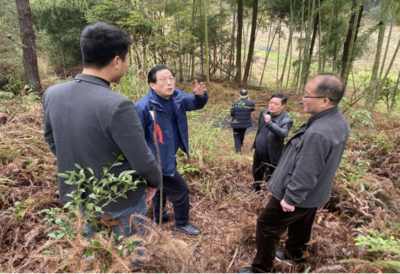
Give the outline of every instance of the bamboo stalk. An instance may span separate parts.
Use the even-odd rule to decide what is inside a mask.
[[[234,1],[233,18],[232,26],[231,43],[231,49],[228,68],[229,73],[231,72],[232,68],[232,59],[234,62],[234,56],[235,46],[234,41],[236,25],[236,0]],[[228,81],[230,78],[228,74],[228,76]]]
[[[261,77],[259,86],[261,87],[264,73],[265,69],[268,59],[270,51],[276,35],[278,31],[279,26],[280,26],[282,18],[281,20],[280,18],[280,20],[277,27],[272,40],[270,46],[269,44],[267,49],[266,56],[264,63],[264,65]],[[272,22],[271,23],[272,25]]]
[[[332,23],[334,8],[334,1],[333,3],[330,12],[329,21],[329,25],[327,35],[326,44],[330,44],[329,43],[331,39],[331,35]],[[322,65],[322,72],[326,71],[325,70],[325,67],[327,55],[327,51],[325,48],[324,55]]]
[[[210,79],[209,70],[209,56],[208,39],[208,34],[207,17],[208,9],[207,4],[207,0],[205,0],[205,9],[204,13],[205,19],[205,50],[206,58],[205,56],[206,62],[206,77],[208,83]]]
[[[390,41],[391,37],[392,30],[394,19],[395,21],[396,8],[394,8],[393,14],[392,18],[391,23],[389,34],[387,39],[387,43],[385,52],[381,67],[380,73],[379,75],[379,79],[381,79],[384,68],[385,63],[389,46]]]
[[[354,46],[354,42],[356,34],[358,22],[359,13],[358,10],[359,6],[358,3],[355,9],[354,8],[355,15],[354,26],[353,24],[352,34],[350,42],[348,54],[347,58],[346,65],[343,77],[343,81],[345,89],[346,90],[348,76],[350,69],[352,57]]]
[[[293,30],[293,15],[292,0],[288,0],[290,1],[290,11],[291,17],[290,22],[291,20],[290,28],[290,32],[287,46],[284,63],[283,66],[282,73],[281,77],[279,81],[278,87],[282,87],[283,80],[287,62],[290,48],[291,49]],[[290,65],[289,67],[289,74],[290,72]],[[289,79],[289,75],[288,73],[288,77]],[[287,88],[287,83],[286,86]],[[290,58],[291,60],[291,57]]]

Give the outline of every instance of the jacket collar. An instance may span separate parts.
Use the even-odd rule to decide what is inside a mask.
[[[282,109],[281,113],[274,117],[273,118],[269,110],[270,109],[265,109],[264,112],[265,110],[264,114],[268,114],[271,115],[272,118],[270,118],[274,121],[277,121],[283,118],[286,114]]]
[[[156,93],[155,92],[152,88],[149,88],[148,93],[149,99],[152,104],[157,106],[161,108],[162,108],[161,104],[158,102]],[[176,104],[180,104],[184,97],[182,93],[177,89],[175,89],[174,92],[171,97],[175,102]]]
[[[306,123],[306,127],[309,127],[312,123],[321,118],[325,116],[339,112],[339,110],[338,106],[334,106],[334,107],[328,109],[320,112],[316,114],[312,115],[311,115]]]
[[[105,82],[98,78],[90,75],[84,74],[79,74],[72,80],[79,81],[83,81],[98,85],[105,87],[109,89],[111,89]]]

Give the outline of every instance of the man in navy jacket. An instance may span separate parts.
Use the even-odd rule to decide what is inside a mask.
[[[243,88],[240,92],[240,99],[233,102],[232,107],[230,111],[232,118],[231,126],[233,129],[233,133],[235,144],[235,148],[237,153],[241,153],[241,148],[243,145],[245,134],[247,128],[252,127],[252,123],[251,112],[255,110],[255,106],[254,102],[250,101],[248,97],[248,91]]]
[[[145,139],[153,154],[157,159],[157,154],[155,142],[155,137],[156,131],[161,160],[163,179],[163,205],[162,220],[167,221],[171,216],[166,212],[165,207],[166,196],[170,197],[173,204],[174,210],[175,223],[174,230],[180,231],[189,235],[196,235],[202,233],[189,222],[189,190],[186,182],[177,171],[175,157],[176,152],[180,147],[189,157],[188,126],[186,112],[203,108],[208,99],[208,95],[204,83],[199,84],[195,79],[195,87],[192,94],[186,94],[175,88],[175,76],[171,69],[162,65],[158,65],[150,70],[148,77],[148,81],[150,88],[147,95],[136,104],[137,111],[141,121],[145,134]],[[157,192],[153,199],[153,209],[155,221],[158,222],[160,215],[160,191]],[[156,118],[156,125],[154,125],[154,115]]]

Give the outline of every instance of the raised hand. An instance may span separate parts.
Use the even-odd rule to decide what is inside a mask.
[[[204,84],[203,85],[203,81],[202,83],[201,81],[199,85],[197,79],[195,79],[195,86],[193,90],[193,93],[198,96],[203,97],[206,91],[206,88]]]

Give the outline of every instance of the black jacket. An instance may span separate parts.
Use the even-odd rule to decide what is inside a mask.
[[[103,174],[103,167],[108,167],[107,163],[112,163],[117,159],[113,154],[124,154],[125,158],[120,166],[115,167],[109,172],[118,177],[121,172],[128,170],[135,170],[136,174],[133,179],[138,178],[139,175],[145,179],[148,185],[154,188],[160,188],[162,176],[161,172],[155,159],[146,143],[142,126],[133,102],[125,97],[115,92],[102,80],[89,75],[79,74],[72,81],[50,87],[43,96],[44,116],[43,120],[44,128],[44,137],[54,155],[57,157],[57,163],[58,173],[63,173],[67,171],[76,171],[75,162],[84,168],[91,167],[96,177],[100,180]],[[135,191],[126,192],[127,200],[121,197],[103,208],[106,211],[117,211],[137,205],[147,186],[143,183],[139,183]],[[64,183],[65,179],[58,176],[60,203],[66,203],[72,199],[65,195],[77,189],[77,185],[69,185]],[[86,192],[82,194],[82,198],[87,198],[93,191],[85,188]]]
[[[261,111],[258,124],[258,128],[257,133],[255,139],[256,140],[259,132],[262,126],[266,126],[269,130],[268,139],[268,144],[270,155],[272,165],[276,165],[281,157],[284,145],[284,139],[287,137],[291,127],[292,127],[293,123],[292,119],[283,110],[276,118],[270,119],[272,120],[265,124],[264,114],[270,114],[269,109],[265,109]],[[256,141],[255,141],[252,148],[256,148]]]
[[[230,111],[230,113],[232,117],[231,127],[234,128],[242,129],[252,127],[252,123],[251,112],[255,110],[255,103],[245,98],[240,98],[242,99],[237,100],[232,103],[232,107]]]

